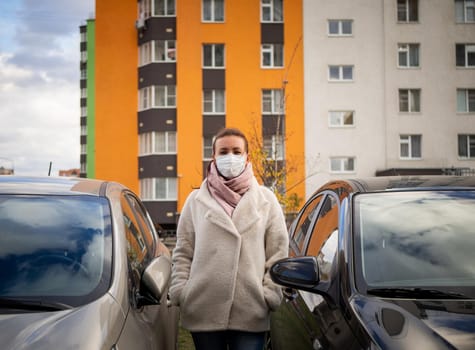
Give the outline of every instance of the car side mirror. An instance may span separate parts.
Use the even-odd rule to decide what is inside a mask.
[[[169,282],[171,274],[171,261],[169,257],[164,255],[161,255],[151,261],[149,265],[146,267],[142,276],[142,287],[137,301],[139,306],[155,304],[159,304],[162,297],[166,292]]]
[[[319,282],[319,271],[316,258],[311,256],[305,256],[303,257],[288,258],[280,260],[273,264],[270,271],[270,276],[274,282],[280,285],[306,291],[315,292],[315,288]]]

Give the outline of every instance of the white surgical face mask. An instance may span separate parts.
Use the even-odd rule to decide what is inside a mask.
[[[245,167],[246,163],[246,155],[237,155],[230,153],[224,155],[220,155],[216,157],[216,165],[218,170],[220,174],[226,178],[232,178],[236,177],[242,173]]]

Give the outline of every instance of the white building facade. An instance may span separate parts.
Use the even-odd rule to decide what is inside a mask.
[[[393,174],[444,174],[452,172],[475,176],[475,1],[469,0],[304,0],[305,138],[306,170],[306,193],[307,197],[329,179]]]

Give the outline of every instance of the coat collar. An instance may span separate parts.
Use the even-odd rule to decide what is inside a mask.
[[[206,179],[201,185],[195,199],[204,205],[208,208],[204,218],[220,227],[225,231],[238,236],[248,231],[261,217],[269,204],[268,200],[263,196],[260,190],[260,186],[254,178],[248,191],[243,196],[236,207],[231,218],[211,195],[208,189]]]

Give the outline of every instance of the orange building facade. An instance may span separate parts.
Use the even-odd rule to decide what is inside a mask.
[[[301,0],[206,0],[129,1],[96,0],[95,53],[95,130],[94,177],[121,182],[141,195],[154,221],[166,229],[174,229],[184,202],[189,193],[201,184],[211,157],[213,136],[222,127],[238,127],[248,135],[259,134],[266,149],[284,164],[292,159],[293,169],[287,174],[286,183],[289,193],[304,198],[304,125],[302,4]]]

